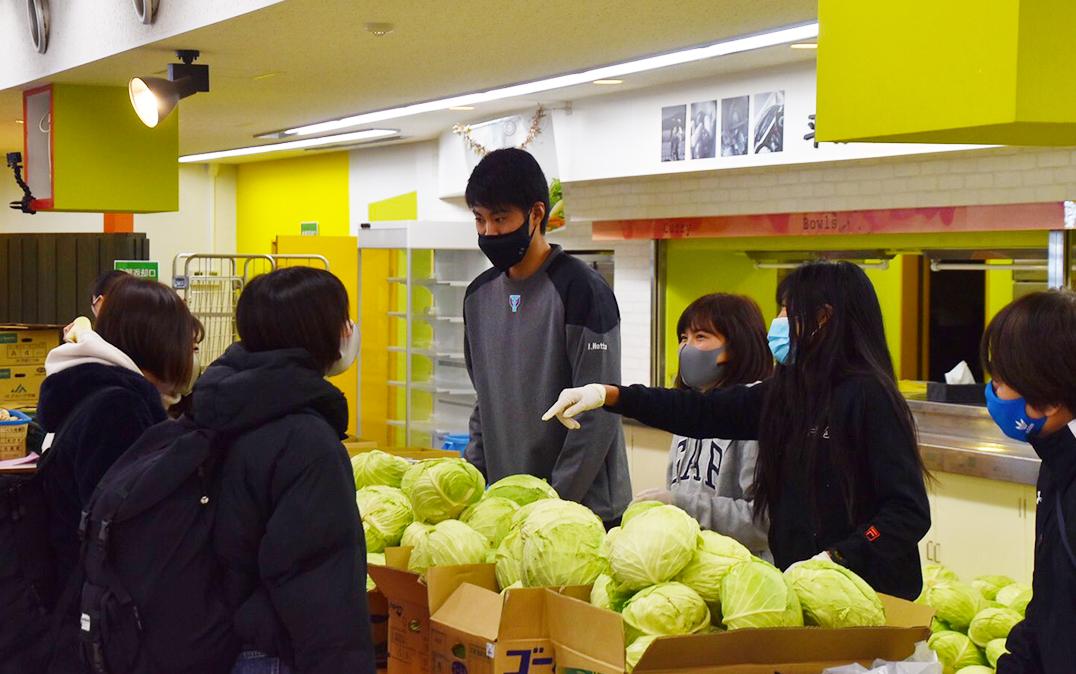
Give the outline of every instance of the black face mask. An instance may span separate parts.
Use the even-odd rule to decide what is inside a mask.
[[[513,231],[505,234],[496,236],[478,235],[478,244],[481,250],[495,267],[505,272],[522,261],[530,245],[533,234],[530,228],[530,217],[528,213],[520,227]]]

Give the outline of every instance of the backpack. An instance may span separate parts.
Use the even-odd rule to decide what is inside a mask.
[[[44,495],[39,482],[34,475],[11,475],[0,475],[0,615],[4,616],[0,626],[0,673],[24,673],[40,671],[46,658],[51,611],[55,601],[54,559],[49,538],[49,518]]]
[[[222,588],[223,570],[213,551],[211,537],[216,508],[217,474],[225,448],[221,437],[212,430],[200,428],[185,418],[154,425],[112,466],[99,483],[83,515],[79,530],[82,541],[82,572],[80,642],[84,660],[93,674],[227,674],[233,667],[241,647],[232,629],[232,612],[225,603]]]

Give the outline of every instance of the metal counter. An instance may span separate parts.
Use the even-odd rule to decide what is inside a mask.
[[[1004,436],[994,423],[985,407],[939,403],[909,397],[908,402],[918,426],[920,452],[929,470],[1031,485],[1036,484],[1040,461],[1029,444],[1014,441]]]

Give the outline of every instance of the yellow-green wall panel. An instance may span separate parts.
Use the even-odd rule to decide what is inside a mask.
[[[238,169],[236,189],[237,209],[236,243],[238,253],[245,254],[272,252],[272,245],[277,236],[298,235],[301,222],[317,221],[322,236],[349,236],[349,186],[348,155],[344,151],[299,158],[241,164]]]

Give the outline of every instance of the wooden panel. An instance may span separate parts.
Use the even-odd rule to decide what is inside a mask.
[[[93,285],[100,273],[100,258],[99,241],[95,238],[78,238],[76,245],[76,314],[83,312],[90,299]]]
[[[5,322],[14,322],[10,314],[9,308],[10,306],[9,297],[10,289],[6,282],[8,275],[8,247],[9,237],[0,236],[0,281],[3,285],[0,289],[0,321]]]
[[[38,241],[37,272],[37,313],[41,322],[56,324],[61,323],[57,313],[56,252],[56,236],[49,235],[40,237]]]
[[[59,236],[56,240],[56,272],[55,276],[57,295],[57,304],[56,308],[57,318],[57,323],[64,323],[76,317],[80,310],[87,311],[88,298],[81,302],[78,295],[76,265],[77,267],[77,252],[76,239],[68,236]]]
[[[13,238],[9,240],[8,259],[8,272],[9,312],[13,320],[17,322],[22,322],[22,295],[23,291],[22,264],[22,238]]]
[[[19,322],[28,323],[38,323],[43,322],[38,316],[38,294],[40,289],[37,282],[38,270],[38,253],[39,239],[35,237],[28,237],[22,241],[22,316]]]

